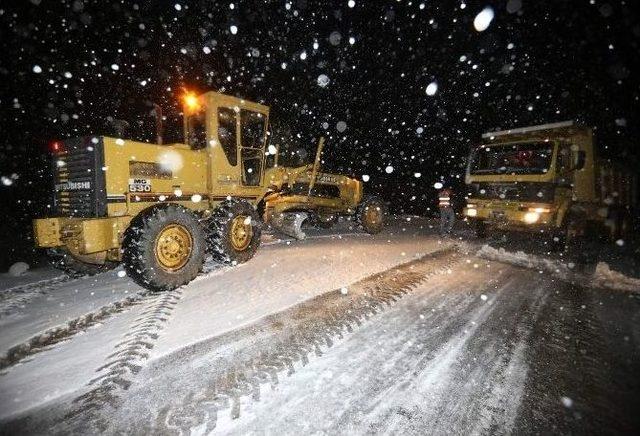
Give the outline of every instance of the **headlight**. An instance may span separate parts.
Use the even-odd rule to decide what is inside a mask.
[[[466,215],[470,217],[474,217],[477,216],[477,210],[473,208],[467,208]]]
[[[540,216],[541,215],[537,212],[527,212],[524,216],[524,222],[528,224],[532,224],[537,222],[539,220]]]
[[[549,213],[551,210],[547,208],[543,208],[539,207],[537,208],[529,208],[528,210],[539,214],[544,213]]]

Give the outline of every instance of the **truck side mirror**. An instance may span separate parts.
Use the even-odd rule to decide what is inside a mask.
[[[581,150],[580,149],[577,153],[576,162],[574,168],[574,170],[581,170],[584,168],[586,160],[586,155],[585,151]]]

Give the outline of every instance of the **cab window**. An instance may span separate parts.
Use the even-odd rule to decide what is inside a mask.
[[[196,150],[205,148],[207,144],[206,117],[206,112],[203,111],[196,114],[190,116],[188,120],[189,124],[188,126],[189,132],[188,143],[192,149],[196,149]]]
[[[264,139],[265,117],[263,114],[247,110],[241,110],[242,132],[242,147],[257,148],[262,148],[262,144]]]
[[[219,108],[218,113],[218,139],[230,165],[235,166],[237,165],[237,150],[236,113],[233,109],[227,108]]]
[[[241,124],[242,128],[241,133],[242,142],[241,143],[242,147],[241,151],[243,184],[249,186],[256,186],[260,185],[262,173],[262,167],[264,159],[263,150],[263,146],[266,117],[263,114],[243,109],[241,112]]]

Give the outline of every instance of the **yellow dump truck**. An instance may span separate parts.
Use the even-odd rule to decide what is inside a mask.
[[[249,260],[259,248],[262,223],[268,223],[297,235],[303,220],[308,217],[323,225],[330,225],[338,215],[350,215],[369,233],[381,232],[384,222],[384,203],[376,197],[364,196],[362,182],[345,176],[319,172],[320,146],[314,164],[293,168],[278,167],[277,147],[269,143],[269,106],[211,91],[200,95],[188,94],[184,96],[184,143],[153,144],[103,136],[89,136],[52,143],[55,186],[54,204],[49,217],[33,220],[36,245],[47,250],[55,266],[73,274],[90,274],[106,270],[123,261],[129,276],[143,286],[156,290],[168,290],[187,283],[199,273],[207,253],[220,263],[240,263]]]
[[[556,249],[565,248],[587,234],[603,236],[613,240],[625,237],[631,230],[633,213],[638,201],[638,173],[610,161],[598,158],[592,128],[579,126],[571,121],[486,133],[482,135],[483,143],[473,147],[469,157],[465,181],[468,187],[467,203],[463,213],[474,225],[477,237],[483,237],[489,229],[497,228],[538,233]]]

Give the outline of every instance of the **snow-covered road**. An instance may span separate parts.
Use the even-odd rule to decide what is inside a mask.
[[[539,268],[526,269],[496,261],[500,255],[484,249],[495,260],[476,257],[477,247],[438,238],[423,220],[397,223],[378,236],[355,234],[346,227],[304,241],[267,244],[251,262],[236,268],[214,269],[186,287],[165,294],[148,294],[115,272],[60,284],[35,294],[0,319],[3,370],[0,374],[0,423],[3,433],[176,433],[390,433],[429,434],[629,432],[640,428],[635,406],[640,396],[640,300],[638,294],[600,289]]]

